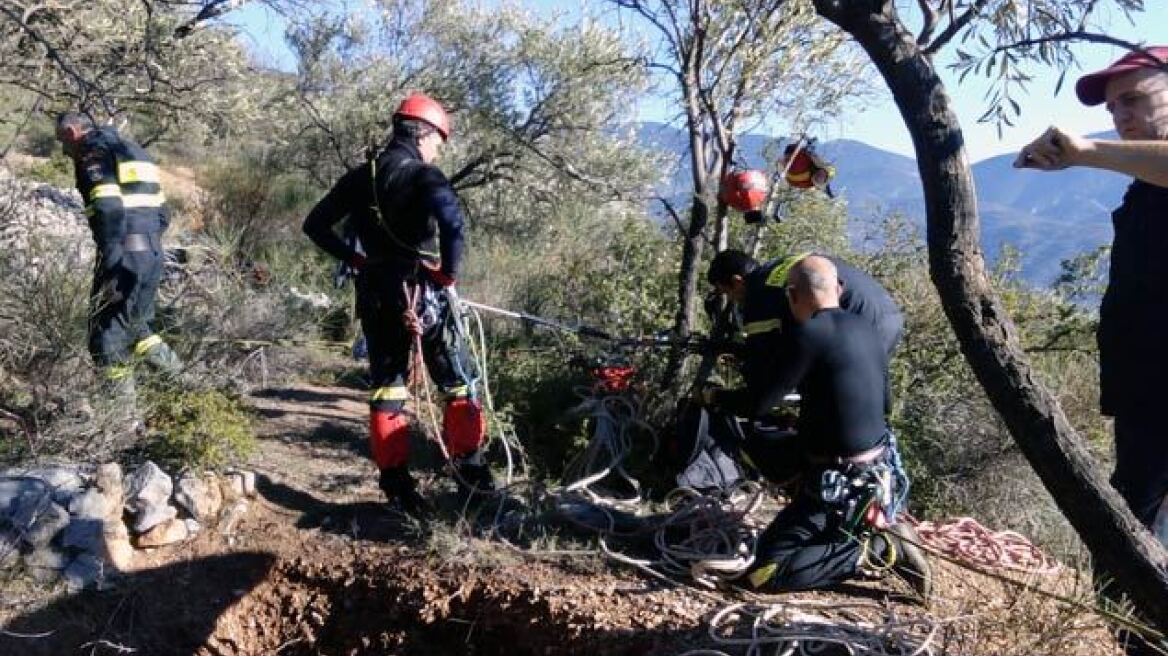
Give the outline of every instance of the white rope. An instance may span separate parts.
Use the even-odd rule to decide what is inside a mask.
[[[625,469],[625,461],[633,449],[635,437],[639,434],[649,435],[652,442],[652,452],[656,452],[659,444],[656,431],[640,417],[639,403],[629,395],[613,393],[598,394],[591,391],[576,390],[584,399],[568,413],[589,416],[593,422],[593,432],[584,450],[570,461],[565,468],[565,480],[573,481],[563,488],[565,492],[580,494],[596,505],[636,511],[642,504],[641,483]],[[611,483],[616,482],[632,492],[625,496],[599,492],[592,487],[607,479]]]
[[[932,656],[941,622],[929,616],[900,620],[893,608],[868,602],[841,603],[837,601],[786,600],[769,604],[753,604],[739,603],[726,606],[716,613],[708,627],[708,637],[720,649],[697,649],[684,652],[678,656],[729,656],[740,653],[746,656],[760,656],[765,653],[783,656],[812,655],[840,649],[851,655],[880,656]],[[879,616],[879,621],[866,620],[865,616]]]

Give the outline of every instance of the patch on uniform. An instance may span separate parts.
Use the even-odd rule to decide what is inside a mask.
[[[83,155],[80,163],[86,179],[94,183],[101,181],[107,176],[106,153],[100,149],[96,149],[88,152]]]
[[[95,183],[100,182],[104,177],[104,167],[100,161],[90,164],[84,165],[85,176],[90,182]]]

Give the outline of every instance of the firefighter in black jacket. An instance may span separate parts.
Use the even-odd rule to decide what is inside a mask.
[[[116,402],[125,403],[125,409],[137,423],[133,363],[140,359],[169,375],[177,375],[183,366],[173,351],[151,327],[155,309],[155,298],[162,275],[164,254],[160,240],[169,220],[157,167],[142,147],[108,127],[99,128],[84,114],[69,112],[59,116],[55,131],[65,153],[74,160],[76,184],[85,204],[85,212],[97,248],[89,332],[89,350],[97,365],[103,368]]]
[[[464,245],[464,222],[456,194],[444,174],[432,164],[450,134],[450,120],[442,105],[422,93],[413,93],[402,102],[393,116],[393,135],[388,145],[368,162],[346,173],[309,214],[302,229],[322,250],[356,268],[357,311],[367,340],[372,383],[369,436],[372,457],[380,471],[380,487],[391,500],[396,499],[404,511],[419,516],[428,509],[407,469],[410,424],[405,412],[411,348],[415,331],[419,331],[426,367],[446,398],[442,438],[456,466],[459,485],[470,492],[491,490],[495,486],[481,453],[486,431],[481,404],[476,395],[477,376],[457,316],[454,288]],[[360,254],[336,233],[336,225],[348,217],[366,254]]]

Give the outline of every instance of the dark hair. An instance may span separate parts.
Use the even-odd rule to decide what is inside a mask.
[[[757,262],[742,250],[728,249],[717,254],[711,262],[707,275],[707,281],[712,285],[729,284],[735,275],[744,277],[757,267]]]
[[[403,118],[395,117],[393,120],[393,136],[396,138],[405,138],[416,142],[437,131],[435,127],[425,121],[417,119]]]
[[[84,113],[69,111],[59,115],[56,122],[56,129],[60,131],[64,129],[74,129],[80,132],[85,132],[94,128],[94,123],[92,119]]]

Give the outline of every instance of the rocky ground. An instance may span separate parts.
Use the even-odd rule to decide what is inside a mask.
[[[937,593],[928,608],[913,600],[899,584],[885,580],[848,586],[828,592],[756,599],[669,583],[578,550],[589,542],[565,542],[565,549],[528,554],[456,522],[457,505],[443,503],[446,487],[432,483],[443,517],[427,531],[385,510],[363,450],[365,406],[362,392],[349,388],[301,386],[263,390],[251,398],[262,425],[261,450],[250,465],[257,473],[258,498],[230,536],[207,530],[180,544],[136,552],[125,573],[110,580],[104,590],[46,592],[28,580],[6,579],[0,601],[0,654],[251,654],[652,654],[717,653],[746,654],[749,646],[721,644],[731,630],[709,631],[711,619],[732,603],[748,603],[740,616],[798,603],[803,616],[859,624],[870,644],[883,642],[881,650],[861,653],[913,653],[895,644],[893,624],[910,626],[905,634],[930,640],[933,654],[1118,654],[1116,644],[1101,621],[1078,607],[946,564],[938,564]],[[1082,598],[1090,585],[1068,570],[1058,577],[1028,581],[1071,598]],[[806,653],[848,653],[831,646]]]

